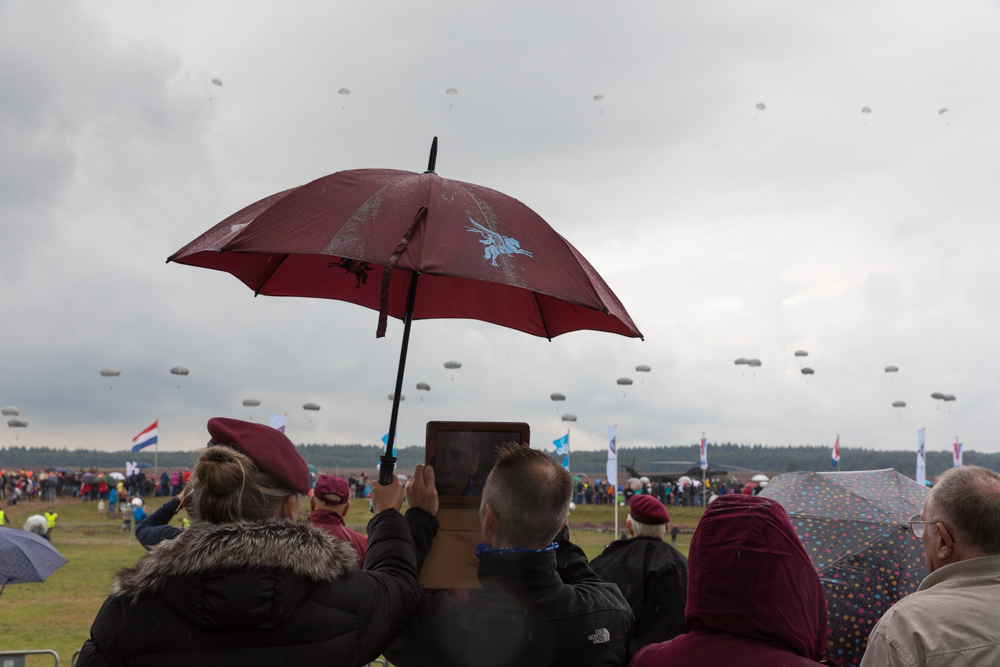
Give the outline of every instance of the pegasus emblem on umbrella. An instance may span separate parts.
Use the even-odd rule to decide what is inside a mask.
[[[337,262],[332,262],[328,264],[329,268],[340,268],[354,277],[357,283],[355,289],[360,289],[362,285],[367,285],[368,273],[372,271],[373,267],[369,263],[347,258],[342,258]]]
[[[490,259],[493,266],[497,266],[496,260],[499,255],[509,255],[522,254],[532,258],[532,253],[521,248],[518,240],[510,237],[503,236],[477,223],[470,217],[469,219],[474,227],[467,227],[467,231],[480,234],[483,238],[479,242],[485,245],[485,252],[484,259]]]

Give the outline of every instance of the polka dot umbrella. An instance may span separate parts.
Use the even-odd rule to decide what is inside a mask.
[[[776,476],[760,495],[776,500],[785,508],[796,531],[819,574],[827,598],[829,630],[827,655],[846,667],[859,664],[866,648],[868,634],[882,615],[901,598],[915,591],[926,575],[923,546],[910,532],[908,518],[921,511],[928,490],[890,468],[886,470],[839,473],[800,472]]]

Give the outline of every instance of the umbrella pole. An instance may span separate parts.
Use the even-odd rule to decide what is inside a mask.
[[[380,458],[379,483],[384,486],[391,485],[395,463],[397,459],[393,455],[394,445],[404,372],[418,280],[420,273],[414,271],[410,282],[404,319],[404,327],[390,422],[385,454]]]

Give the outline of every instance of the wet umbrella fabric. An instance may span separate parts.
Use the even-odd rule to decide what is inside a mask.
[[[411,319],[458,318],[482,320],[549,339],[574,330],[594,330],[643,337],[616,296],[584,257],[530,208],[509,196],[478,185],[440,178],[435,172],[437,142],[435,138],[427,171],[422,174],[386,169],[367,169],[339,172],[265,198],[237,212],[171,256],[168,261],[229,272],[259,294],[337,299],[379,310],[376,337],[384,336],[388,315],[405,320],[395,395],[400,396]],[[388,443],[379,478],[390,482],[393,462]],[[394,399],[388,441],[394,442],[399,402]]]
[[[901,598],[915,591],[926,575],[923,544],[911,534],[907,520],[922,509],[928,490],[891,469],[886,470],[829,474],[802,472],[777,476],[759,495],[778,501],[789,514],[790,520],[819,574],[827,598],[829,630],[827,655],[847,666],[859,664],[867,644],[867,636],[881,616]]]
[[[10,529],[0,529],[0,585],[39,582],[43,581],[67,561],[47,540],[26,530]]]

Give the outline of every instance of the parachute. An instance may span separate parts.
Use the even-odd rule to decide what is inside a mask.
[[[174,375],[185,376],[189,375],[189,369],[179,366],[175,366],[170,369],[170,373]]]
[[[456,369],[460,369],[462,366],[461,362],[455,361],[448,361],[444,363],[444,368],[453,370]]]
[[[599,93],[593,96],[593,100],[596,101],[600,101],[604,99],[604,95]]]
[[[753,368],[761,367],[762,363],[760,360],[756,359],[750,359],[747,361],[747,365]]]
[[[564,401],[566,400],[566,396],[564,394],[558,393],[554,393],[550,395],[550,399],[553,401]]]
[[[211,83],[215,85],[215,86],[222,87],[223,85],[222,81],[221,80],[217,78],[213,78],[212,80],[211,78]]]
[[[806,357],[808,356],[808,352],[803,350],[799,350],[794,353],[795,358],[796,357]]]
[[[303,405],[303,410],[314,411],[319,411],[320,407],[317,403],[309,402]]]
[[[8,420],[7,424],[9,428],[23,428],[28,426],[28,422],[18,419],[12,419]]]
[[[938,111],[939,115],[940,115],[944,114],[948,112],[948,108],[944,107],[946,108],[942,108]]]
[[[105,368],[100,371],[100,375],[103,377],[116,377],[120,376],[121,372],[119,370],[110,368]]]
[[[906,407],[907,404],[903,401],[896,401],[892,403],[892,407],[898,408],[902,408]]]
[[[390,393],[392,394],[388,394],[388,399],[391,401],[395,400],[395,393]],[[404,401],[406,400],[406,396],[402,394],[400,394],[400,401]]]
[[[350,95],[350,90],[347,88],[341,88],[338,90],[338,94],[343,95]]]
[[[804,375],[812,375],[814,374],[814,370],[808,367],[806,367],[801,369],[801,373]]]
[[[891,365],[885,367],[884,372],[889,373],[895,373],[899,371],[898,367]]]
[[[575,422],[577,421],[577,417],[575,415],[567,413],[562,416],[562,421],[571,422]]]
[[[242,405],[246,407],[256,407],[260,405],[261,401],[257,399],[249,398],[242,401]]]
[[[739,358],[734,361],[735,365],[749,365],[749,360],[745,358]]]
[[[764,103],[760,102],[755,105],[756,109],[760,110],[764,110],[766,107],[766,105]]]
[[[871,108],[866,106],[861,109],[861,113],[865,114],[869,114],[873,111],[872,110]]]
[[[956,396],[949,394],[947,394],[941,399],[946,402],[951,402],[956,400]]]
[[[416,384],[416,389],[419,390],[426,391],[430,391],[431,389],[430,385],[427,383],[421,382]]]
[[[627,386],[633,384],[633,380],[629,379],[631,378],[626,378],[622,377],[624,378],[620,378],[616,381],[618,385],[622,385]]]
[[[450,88],[446,89],[445,93],[449,95],[454,95],[458,94],[458,90],[455,88]]]
[[[635,371],[639,372],[643,372],[647,373],[652,371],[651,370],[650,366],[646,365],[639,365],[635,367]]]
[[[945,395],[939,392],[935,392],[931,394],[931,398],[938,400],[943,400],[945,399]]]
[[[7,406],[2,409],[2,416],[18,416],[20,413],[19,409],[14,406]]]

